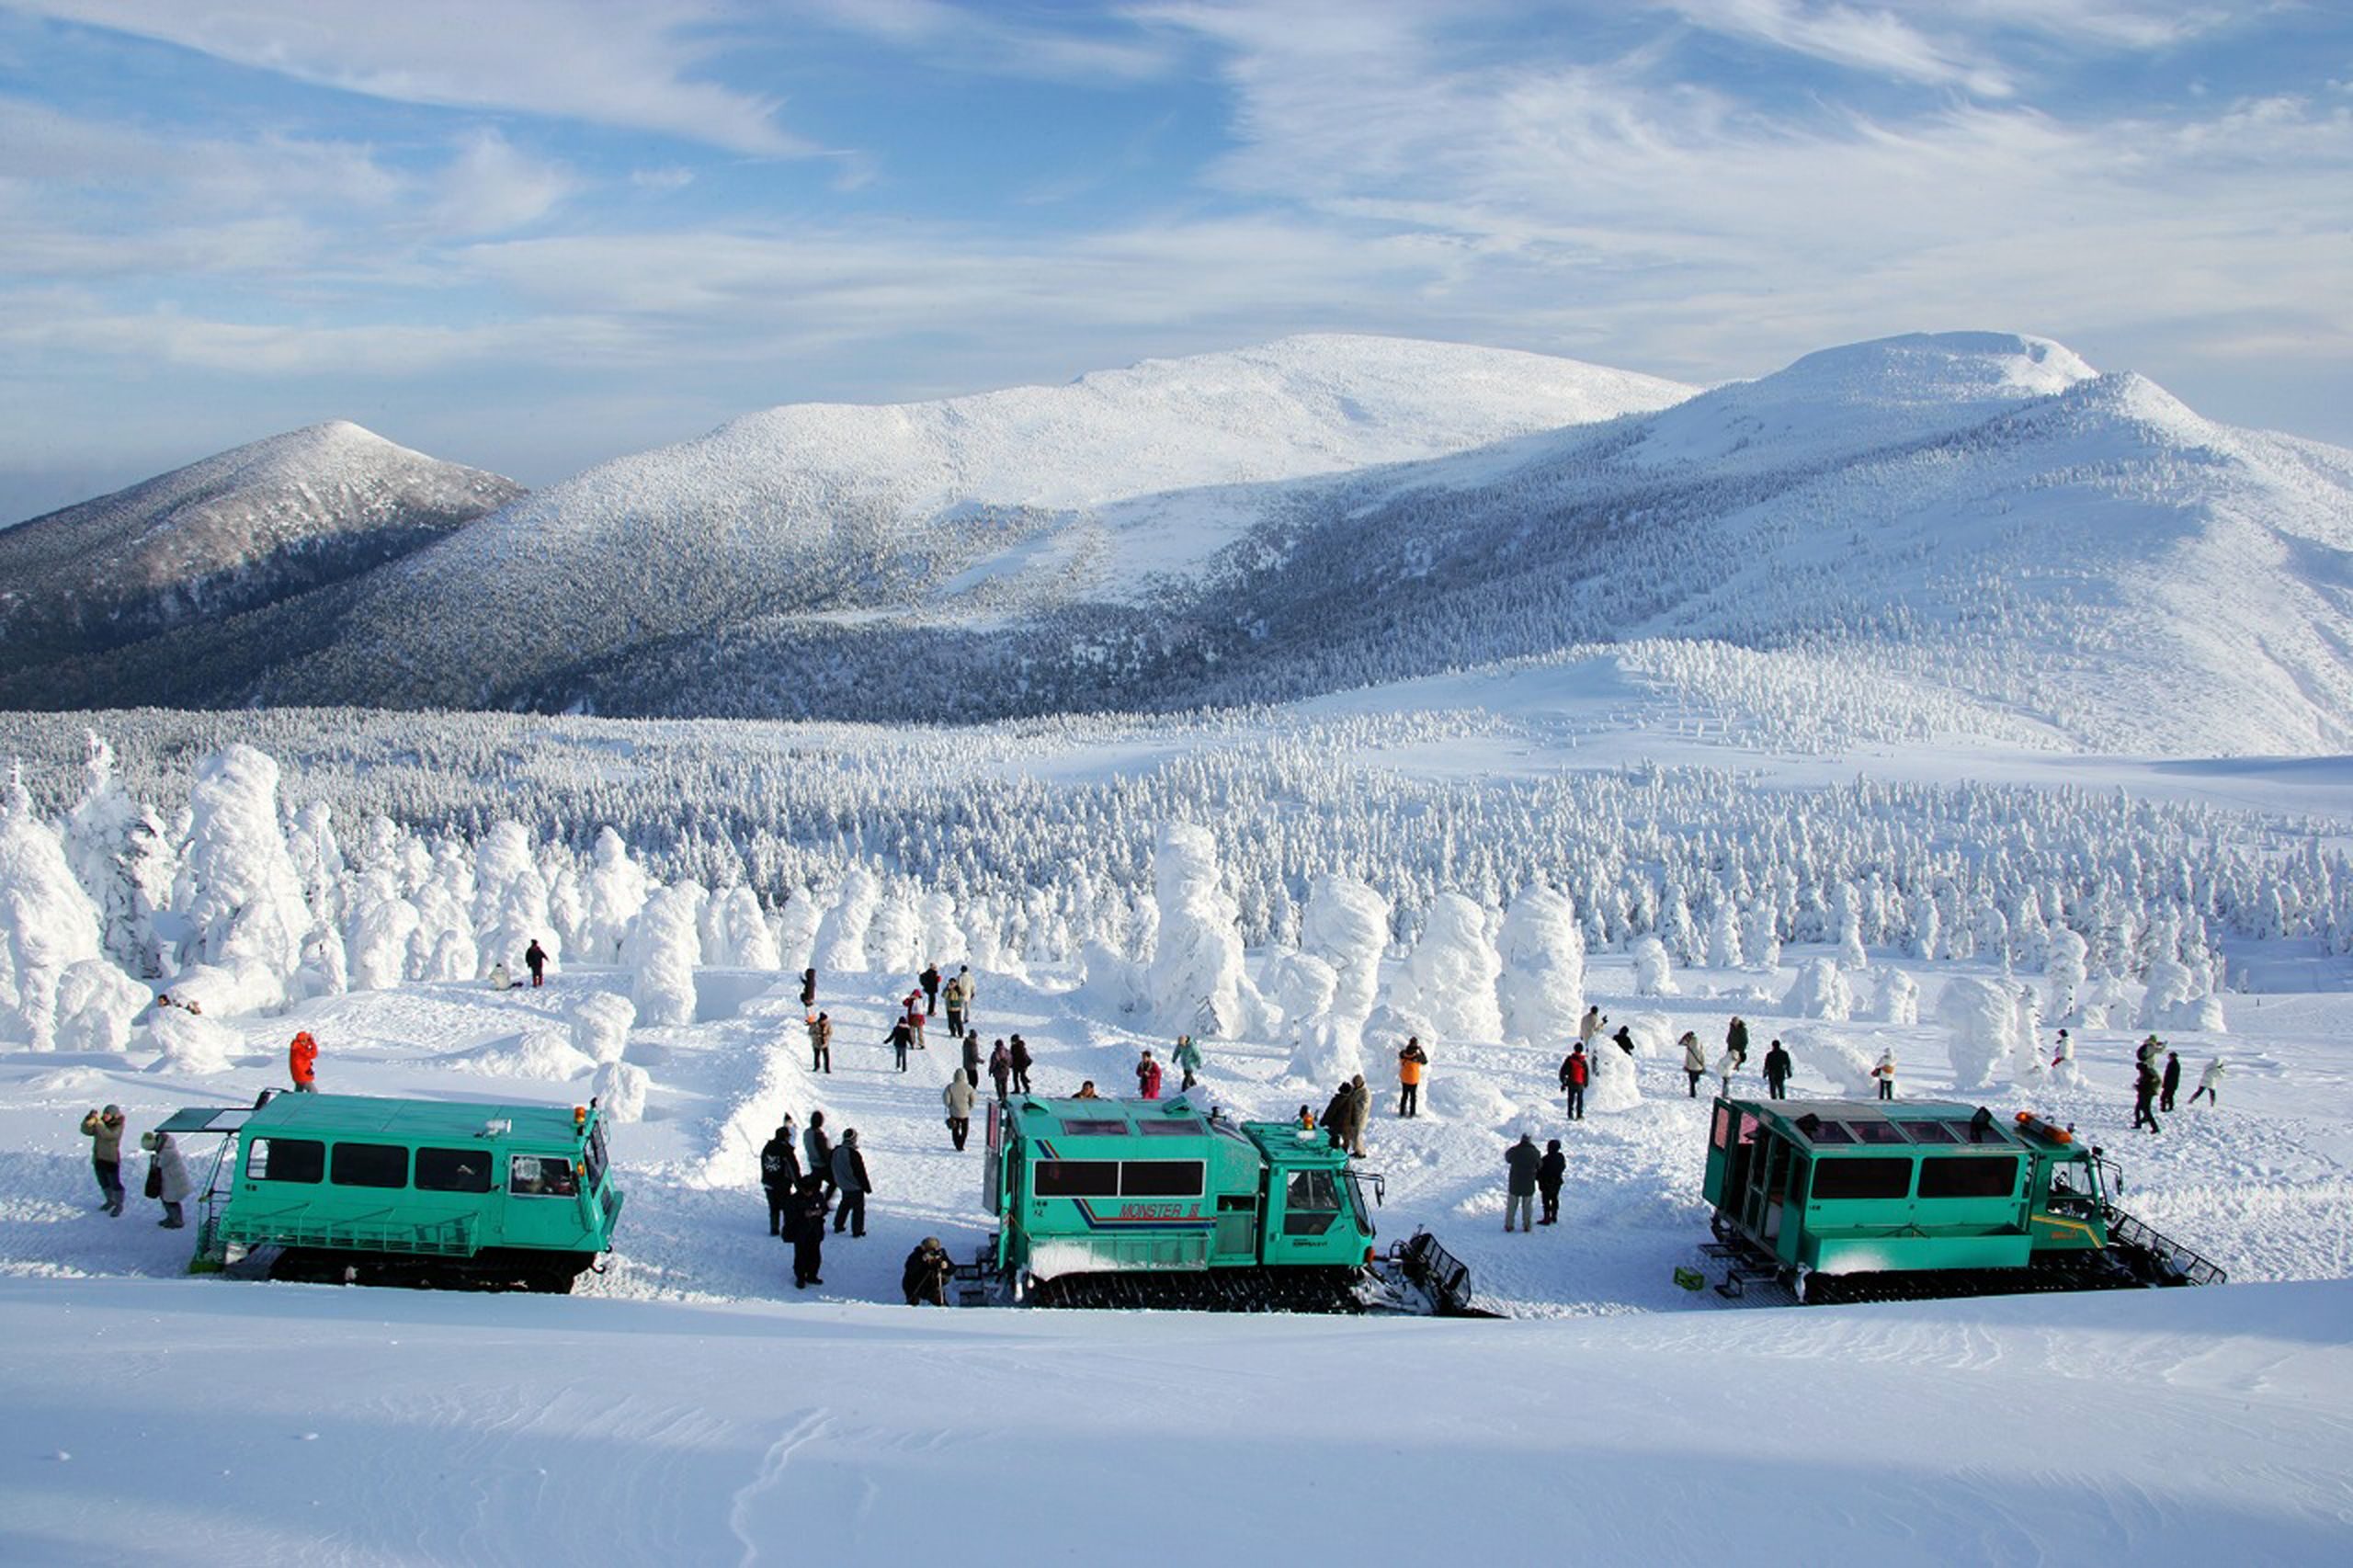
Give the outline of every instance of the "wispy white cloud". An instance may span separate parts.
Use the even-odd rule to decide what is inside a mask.
[[[1962,87],[1984,97],[2007,97],[2013,90],[2008,77],[1981,54],[1958,40],[1927,33],[1887,8],[1865,9],[1840,4],[1814,5],[1800,0],[1660,0],[1664,6],[1695,26],[1758,41],[1834,63],[1910,81]]]
[[[500,0],[489,7],[474,0],[244,0],[232,7],[157,0],[5,0],[13,9],[165,41],[232,62],[311,83],[399,102],[517,111],[658,132],[746,153],[768,156],[803,155],[818,149],[777,124],[778,104],[699,75],[724,43],[724,28],[744,13],[717,0]]]

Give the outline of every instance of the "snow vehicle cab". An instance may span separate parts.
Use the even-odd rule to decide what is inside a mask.
[[[594,1101],[580,1107],[501,1105],[274,1092],[250,1109],[182,1109],[162,1125],[178,1136],[225,1133],[205,1195],[198,1262],[226,1263],[233,1249],[269,1256],[271,1278],[563,1290],[609,1246],[624,1197],[609,1171],[601,1114]]]
[[[1373,1253],[1374,1224],[1360,1175],[1325,1136],[1288,1122],[1235,1122],[1183,1096],[1164,1101],[1024,1097],[989,1108],[984,1199],[1000,1224],[986,1263],[1024,1299],[1046,1304],[1348,1310]]]
[[[1752,1101],[1719,1098],[1713,1103],[1703,1197],[1714,1208],[1715,1255],[1732,1265],[1722,1292],[1738,1295],[1745,1283],[1774,1277],[1794,1283],[1802,1301],[1881,1299],[2221,1282],[2223,1270],[2134,1221],[2110,1199],[2120,1179],[2100,1153],[2043,1119],[2022,1111],[2006,1123],[1985,1108],[1939,1101]]]

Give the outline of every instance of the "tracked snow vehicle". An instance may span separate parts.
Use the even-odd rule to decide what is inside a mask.
[[[1009,1299],[1038,1305],[1347,1312],[1397,1306],[1464,1314],[1472,1311],[1467,1272],[1424,1233],[1381,1255],[1367,1191],[1378,1202],[1381,1178],[1358,1170],[1324,1134],[1289,1122],[1236,1122],[1183,1096],[1165,1101],[1023,1096],[988,1108],[984,1201],[998,1219],[998,1231],[976,1262],[960,1272],[975,1298],[990,1288]]]
[[[179,1137],[223,1135],[205,1191],[195,1267],[217,1269],[244,1259],[261,1259],[270,1278],[562,1292],[609,1248],[624,1197],[608,1168],[602,1118],[595,1101],[581,1107],[505,1105],[273,1092],[251,1108],[201,1108],[176,1111],[161,1128]]]
[[[2113,1164],[2063,1128],[2025,1111],[2006,1122],[1983,1108],[1937,1101],[1752,1101],[1718,1098],[1712,1108],[1704,1196],[1712,1208],[1715,1242],[1703,1250],[1725,1267],[1718,1293],[1734,1297],[1766,1282],[1788,1287],[1801,1301],[1824,1302],[2222,1283],[2222,1268],[2139,1221],[2113,1202],[2121,1180]]]

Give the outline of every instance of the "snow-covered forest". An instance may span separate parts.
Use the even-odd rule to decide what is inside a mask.
[[[972,957],[994,969],[1093,959],[1214,993],[1232,1033],[1241,949],[1279,955],[1316,949],[1313,902],[1338,877],[1363,887],[1379,911],[1374,956],[1445,941],[1501,951],[1504,993],[1531,978],[1512,962],[1557,963],[1563,938],[1519,940],[1507,916],[1545,897],[1584,950],[1642,949],[1664,988],[1677,967],[1770,971],[1783,944],[1836,946],[1847,967],[1973,960],[2048,981],[2060,1015],[2104,1019],[2131,985],[2160,986],[2182,1013],[2234,983],[2224,939],[2337,953],[2353,947],[2353,870],[2336,824],[2100,790],[1858,779],[1813,788],[1766,788],[1729,767],[1625,767],[1478,779],[1432,778],[1347,761],[1356,746],[1446,743],[1442,718],[1228,719],[1204,733],[1086,722],[930,733],[340,714],[221,717],[108,714],[101,731],[21,718],[9,724],[26,764],[11,801],[6,892],[56,913],[27,923],[9,960],[24,1033],[45,1044],[61,1025],[119,1045],[123,1025],[76,1019],[135,1011],[142,987],[90,979],[99,953],[123,976],[210,990],[229,1008],[514,968],[532,937],[582,962],[758,968],[840,967],[913,971],[926,960]],[[1813,981],[1795,1010],[1840,1017],[1847,1004]],[[279,757],[222,737],[254,731]],[[1108,751],[1125,766],[1077,767]]]

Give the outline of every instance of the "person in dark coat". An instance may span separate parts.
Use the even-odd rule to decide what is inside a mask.
[[[1013,1086],[1017,1091],[1026,1094],[1032,1093],[1029,1073],[1033,1063],[1033,1058],[1025,1039],[1017,1032],[1010,1038],[1009,1057]]]
[[[821,1071],[830,1075],[830,1045],[832,1028],[829,1014],[820,1011],[810,1017],[807,1026],[813,1058],[812,1072]]]
[[[2138,1130],[2144,1125],[2154,1133],[2161,1131],[2154,1113],[2154,1106],[2162,1086],[2160,1074],[2152,1062],[2143,1060],[2136,1069],[2135,1108],[2131,1129]]]
[[[977,1088],[982,1077],[983,1054],[976,1031],[965,1031],[961,1042],[961,1065],[968,1083]]]
[[[2165,1061],[2161,1078],[2160,1108],[2168,1113],[2173,1111],[2182,1074],[2181,1067],[2177,1051],[2169,1049],[2165,1054]]]
[[[913,1031],[907,1018],[903,1017],[894,1022],[887,1039],[894,1052],[896,1071],[906,1072],[908,1065],[908,1052],[913,1041]]]
[[[805,1171],[809,1176],[818,1179],[827,1189],[829,1197],[833,1187],[832,1165],[833,1146],[830,1136],[824,1130],[824,1113],[821,1110],[812,1111],[810,1121],[802,1135]]]
[[[527,949],[523,958],[530,973],[532,988],[542,987],[548,955],[538,939],[534,938]]]
[[[925,995],[924,1012],[926,1018],[937,1014],[941,977],[936,964],[927,963],[917,979]]]
[[[1779,1100],[1786,1097],[1786,1085],[1792,1068],[1792,1059],[1780,1040],[1777,1038],[1770,1042],[1762,1064],[1770,1099]]]
[[[803,1176],[788,1213],[784,1234],[793,1247],[793,1267],[796,1289],[804,1289],[813,1283],[821,1285],[822,1246],[829,1205],[824,1178],[813,1171]]]
[[[1630,1031],[1630,1026],[1621,1024],[1611,1037],[1613,1042],[1630,1058],[1636,1054],[1636,1046]]]
[[[1163,1069],[1151,1050],[1147,1048],[1142,1051],[1134,1071],[1138,1083],[1139,1097],[1145,1100],[1158,1099],[1163,1079]]]
[[[1578,1041],[1560,1066],[1559,1081],[1564,1094],[1567,1118],[1572,1120],[1583,1119],[1585,1093],[1590,1077],[1590,1062],[1586,1055],[1584,1042]]]
[[[782,1221],[801,1176],[795,1129],[788,1114],[760,1152],[761,1180],[767,1199],[771,1236],[782,1234]]]
[[[938,1236],[926,1236],[909,1256],[903,1268],[902,1287],[906,1304],[912,1307],[926,1303],[945,1308],[947,1285],[953,1273],[953,1264]]]
[[[1730,1021],[1727,1028],[1726,1042],[1727,1050],[1734,1056],[1736,1065],[1745,1065],[1748,1049],[1748,1030],[1745,1020],[1735,1015]]]
[[[1564,1183],[1566,1164],[1560,1139],[1548,1140],[1547,1149],[1537,1169],[1537,1187],[1541,1201],[1541,1224],[1552,1225],[1558,1221],[1561,1191]]]
[[[995,1042],[988,1062],[988,1070],[994,1082],[997,1099],[1001,1104],[1008,1098],[1008,1085],[1012,1071],[1012,1059],[1005,1040],[999,1039]]]
[[[1523,1133],[1518,1142],[1508,1149],[1506,1155],[1507,1173],[1507,1196],[1505,1229],[1507,1233],[1515,1230],[1515,1217],[1518,1221],[1518,1228],[1524,1232],[1532,1230],[1538,1172],[1543,1156],[1535,1146],[1531,1135]]]
[[[1353,1108],[1353,1085],[1344,1081],[1336,1090],[1318,1119],[1318,1125],[1324,1129],[1332,1145],[1345,1151],[1347,1146],[1347,1123]]]
[[[815,1007],[817,993],[817,971],[813,967],[804,969],[801,978],[801,1003],[804,1009]]]
[[[865,1199],[872,1189],[855,1129],[846,1129],[832,1155],[833,1178],[841,1197],[833,1221],[834,1233],[840,1234],[847,1225],[855,1239],[865,1235]]]

